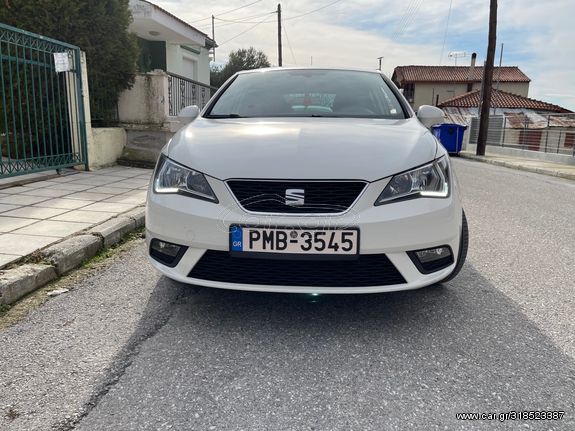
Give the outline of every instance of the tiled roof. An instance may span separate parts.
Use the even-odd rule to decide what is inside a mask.
[[[399,66],[395,68],[393,75],[393,80],[401,84],[408,82],[470,82],[469,78],[470,66]],[[494,67],[493,81],[498,79],[502,82],[530,82],[530,79],[516,66]],[[483,66],[475,66],[471,80],[472,82],[481,82],[483,75]]]
[[[530,109],[540,111],[545,111],[561,113],[573,112],[557,105],[525,97],[507,92],[493,89],[491,100],[491,106],[499,108],[505,108]],[[449,107],[479,107],[480,91],[476,90],[444,101],[438,105],[440,108]]]

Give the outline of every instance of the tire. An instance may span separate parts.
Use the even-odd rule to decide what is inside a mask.
[[[439,283],[441,284],[449,281],[456,277],[460,271],[466,259],[468,248],[469,239],[468,226],[465,213],[466,212],[462,211],[462,225],[461,240],[459,246],[459,250],[457,262],[453,272]]]

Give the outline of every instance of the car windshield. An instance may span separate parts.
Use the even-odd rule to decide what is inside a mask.
[[[207,118],[274,117],[339,117],[404,119],[405,114],[399,101],[380,74],[368,72],[338,70],[288,69],[240,74],[221,95],[206,115]]]

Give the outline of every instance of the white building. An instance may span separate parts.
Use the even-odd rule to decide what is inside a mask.
[[[148,72],[156,69],[207,85],[210,85],[210,50],[218,45],[207,35],[156,5],[146,0],[130,0],[129,5],[133,18],[129,30],[137,35],[141,53],[138,63],[140,72]]]

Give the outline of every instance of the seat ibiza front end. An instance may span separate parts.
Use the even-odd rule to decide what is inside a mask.
[[[415,114],[392,82],[379,72],[340,69],[290,68],[240,72],[223,85],[197,117],[180,129],[162,151],[149,188],[146,216],[147,247],[152,265],[167,277],[181,282],[208,287],[257,291],[330,294],[370,293],[415,289],[449,280],[459,273],[467,252],[467,226],[457,184],[448,154],[426,126],[442,121],[442,111],[425,105]]]

